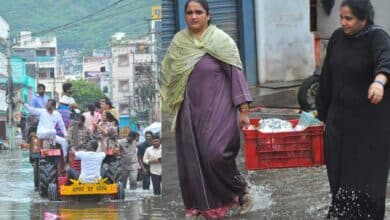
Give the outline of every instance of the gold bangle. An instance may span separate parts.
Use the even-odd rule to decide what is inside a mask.
[[[249,107],[247,106],[245,107],[240,107],[239,110],[241,112],[249,112]]]
[[[246,103],[244,104],[242,104],[238,107],[241,109],[245,109],[245,108],[249,109],[249,105]]]

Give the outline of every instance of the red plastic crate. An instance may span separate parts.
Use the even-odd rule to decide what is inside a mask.
[[[302,167],[319,166],[324,164],[323,124],[318,126],[311,126],[302,131],[268,133],[261,132],[258,130],[243,130],[245,141],[245,146],[246,168],[249,170],[256,170],[276,168]],[[251,124],[257,127],[259,119],[251,119]],[[289,120],[295,127],[299,120]]]

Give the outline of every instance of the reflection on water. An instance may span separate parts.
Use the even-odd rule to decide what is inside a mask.
[[[160,197],[155,197],[151,188],[149,191],[139,189],[132,191],[126,189],[126,199],[123,201],[112,201],[106,197],[99,199],[95,197],[88,197],[81,199],[67,199],[66,201],[54,202],[47,201],[47,198],[42,198],[34,190],[32,168],[29,161],[27,152],[17,150],[13,151],[0,151],[0,171],[1,175],[0,182],[1,187],[0,194],[0,220],[6,220],[10,219],[21,220],[42,220],[54,219],[55,215],[60,217],[57,219],[84,219],[93,220],[108,219],[112,220],[123,219],[164,219],[161,210],[161,201]]]
[[[75,219],[102,220],[137,219],[161,219],[160,203],[156,200],[150,199],[146,199],[146,201],[130,201],[106,203],[100,204],[84,202],[61,203],[32,203],[30,207],[30,220],[51,219],[48,217],[58,215],[60,219],[67,219],[71,220]],[[46,215],[47,219],[42,217]]]

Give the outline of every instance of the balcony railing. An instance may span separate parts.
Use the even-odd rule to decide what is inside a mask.
[[[37,62],[54,62],[55,60],[55,56],[37,56],[36,59]]]

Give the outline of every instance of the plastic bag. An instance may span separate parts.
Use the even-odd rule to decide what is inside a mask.
[[[300,115],[299,121],[297,127],[302,128],[302,127],[305,128],[310,126],[321,125],[321,120],[320,122],[317,118],[316,119],[312,113],[304,112],[303,111]]]
[[[259,122],[260,127],[259,129],[260,131],[265,133],[270,132],[283,132],[294,131],[292,124],[289,121],[283,120],[276,118],[271,118],[267,119],[261,119]]]

